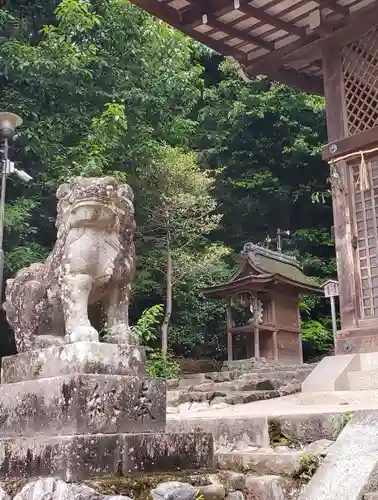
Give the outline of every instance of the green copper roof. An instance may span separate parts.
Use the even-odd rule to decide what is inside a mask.
[[[319,284],[313,279],[304,274],[300,265],[297,260],[293,257],[258,246],[251,243],[245,243],[242,253],[242,257],[247,260],[250,265],[258,271],[265,274],[276,274],[293,281],[300,285],[320,288]]]
[[[298,261],[293,257],[261,247],[252,243],[246,243],[241,254],[242,261],[237,270],[226,283],[206,288],[202,290],[205,295],[216,298],[222,298],[235,292],[238,288],[251,286],[255,287],[260,285],[264,287],[271,283],[281,283],[298,289],[298,293],[309,294],[318,294],[323,293],[321,286],[313,279],[305,275]]]

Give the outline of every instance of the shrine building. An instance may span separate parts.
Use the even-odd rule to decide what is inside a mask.
[[[258,246],[251,243],[246,243],[240,256],[238,269],[227,283],[202,290],[204,295],[210,298],[223,299],[227,304],[228,362],[237,359],[258,358],[263,357],[270,361],[276,361],[287,364],[303,363],[302,348],[300,310],[300,295],[323,294],[323,290],[310,278],[304,275],[297,260],[293,257]]]
[[[334,214],[334,231],[340,292],[341,330],[337,332],[336,354],[378,351],[378,82],[378,0],[132,0],[135,4],[218,52],[233,59],[244,79],[261,75],[304,91],[325,96],[328,141],[323,150],[323,158],[329,162]]]

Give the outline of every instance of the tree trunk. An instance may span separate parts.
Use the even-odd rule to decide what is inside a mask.
[[[172,256],[170,244],[168,241],[167,246],[167,261],[166,284],[166,303],[165,314],[162,326],[162,352],[163,356],[167,356],[168,342],[168,332],[169,326],[172,310]]]

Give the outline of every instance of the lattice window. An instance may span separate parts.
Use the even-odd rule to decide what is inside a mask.
[[[378,157],[369,161],[368,166],[370,178],[370,189],[365,191],[360,191],[359,182],[359,165],[357,164],[352,166],[354,187],[355,221],[358,241],[357,254],[357,264],[359,268],[361,280],[360,287],[361,309],[362,317],[367,317],[378,316],[378,207]]]
[[[350,136],[378,126],[378,27],[369,31],[358,40],[343,48],[342,57],[342,65],[344,82],[346,110],[348,129],[348,135]]]

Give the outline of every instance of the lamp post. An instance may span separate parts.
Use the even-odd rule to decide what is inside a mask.
[[[18,115],[8,112],[0,112],[0,155],[2,152],[1,165],[1,182],[0,205],[0,309],[2,306],[3,274],[4,268],[4,258],[3,243],[4,223],[5,205],[6,183],[7,175],[15,170],[13,162],[10,162],[8,157],[9,145],[14,136],[16,128],[22,124],[22,120]]]

